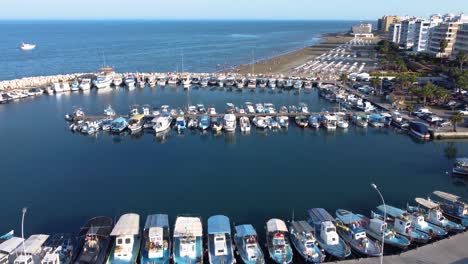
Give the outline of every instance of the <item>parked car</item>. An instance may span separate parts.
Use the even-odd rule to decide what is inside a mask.
[[[466,108],[464,109],[462,109],[457,112],[465,116],[468,115],[468,109]]]
[[[443,119],[441,117],[434,115],[431,115],[427,116],[425,120],[431,123],[438,122],[438,121],[442,121]]]
[[[417,116],[420,117],[421,117],[427,114],[432,114],[428,108],[421,108],[417,109],[418,110],[412,112],[412,114]]]

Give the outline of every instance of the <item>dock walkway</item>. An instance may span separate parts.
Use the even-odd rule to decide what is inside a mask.
[[[420,264],[457,264],[468,263],[468,231],[436,242],[420,247],[416,249],[401,253],[400,255],[384,256],[384,264],[411,264],[415,263]],[[380,258],[363,258],[337,262],[341,264],[380,264]]]

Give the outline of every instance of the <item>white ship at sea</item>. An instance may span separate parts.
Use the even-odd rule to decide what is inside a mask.
[[[20,46],[19,48],[22,50],[32,50],[36,48],[36,45],[35,44],[31,44],[23,42]]]

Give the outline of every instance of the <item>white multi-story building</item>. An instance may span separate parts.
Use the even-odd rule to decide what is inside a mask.
[[[401,24],[401,34],[399,44],[401,48],[405,49],[409,49],[413,48],[415,42],[416,22],[420,20],[417,18],[410,18],[410,19],[402,21]]]
[[[438,16],[430,16],[432,17],[428,20],[423,19],[416,21],[415,25],[414,36],[414,40],[413,51],[416,52],[424,52],[427,50],[428,46],[429,38],[431,29],[443,22],[442,21],[442,18]]]
[[[432,28],[430,33],[427,51],[428,52],[433,54],[437,57],[450,57],[454,48],[454,45],[457,38],[457,33],[459,29],[463,24],[468,22],[468,17],[462,14],[462,15],[455,16],[451,14],[449,14],[442,17],[443,22],[436,26]],[[443,48],[442,49],[441,44],[445,42],[447,47]]]
[[[454,48],[452,53],[452,57],[456,57],[457,54],[461,51],[463,51],[468,52],[468,23],[463,23],[465,24],[461,25],[457,33],[457,36],[455,41]]]
[[[389,28],[389,32],[388,37],[389,35],[389,41],[393,42],[394,43],[398,44],[400,43],[401,29],[401,23],[392,23]]]

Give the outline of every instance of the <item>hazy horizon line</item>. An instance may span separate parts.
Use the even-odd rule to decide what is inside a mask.
[[[324,18],[318,19],[310,18],[312,19],[300,18],[296,19],[290,18],[277,18],[273,19],[265,18],[0,18],[0,21],[365,21],[367,22],[372,21],[376,21],[377,19],[356,19],[330,18],[328,19]]]

